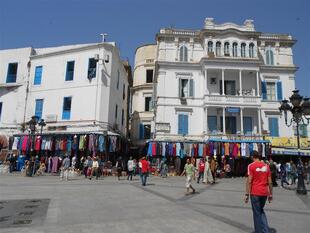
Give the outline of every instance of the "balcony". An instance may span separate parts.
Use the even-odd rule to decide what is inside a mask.
[[[261,98],[256,96],[243,96],[223,95],[212,95],[208,94],[210,95],[205,95],[204,101],[206,104],[217,105],[241,105],[254,106],[252,105],[259,106],[261,103]]]

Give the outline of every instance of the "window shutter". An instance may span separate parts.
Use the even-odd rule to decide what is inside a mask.
[[[178,134],[183,134],[183,114],[179,114],[178,117]]]
[[[279,81],[277,83],[277,95],[278,101],[282,101],[283,97],[282,92],[282,83],[283,82]]]
[[[278,118],[270,118],[268,119],[269,123],[269,126],[270,136],[277,137],[279,136]]]
[[[183,115],[183,134],[186,134],[187,136],[188,132],[188,115]]]
[[[139,138],[140,140],[144,139],[144,125],[143,124],[139,124]]]
[[[252,118],[250,117],[243,117],[244,127],[244,134],[252,134],[253,129],[252,126],[253,125],[252,122]]]
[[[179,97],[182,97],[182,79],[179,79]]]
[[[267,94],[266,81],[262,81],[261,83],[262,89],[262,99],[265,100],[267,99]]]
[[[190,97],[194,97],[194,80],[192,79],[188,80],[190,81],[189,85],[190,83],[189,88],[190,86],[189,95]]]
[[[209,131],[210,131],[212,132],[217,130],[217,117],[215,116],[208,116],[208,125]]]
[[[35,72],[34,85],[38,85],[41,84],[42,69],[42,66],[38,66],[37,68],[36,66]]]

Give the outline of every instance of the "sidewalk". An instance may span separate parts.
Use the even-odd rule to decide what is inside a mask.
[[[220,179],[215,185],[193,184],[199,194],[185,196],[185,177],[169,177],[165,179],[157,177],[150,177],[147,187],[142,187],[138,176],[131,182],[124,179],[118,182],[116,177],[108,177],[101,180],[88,180],[81,176],[69,181],[60,181],[58,177],[53,176],[31,177],[9,176],[0,176],[0,233],[39,232],[57,233],[62,232],[92,232],[123,233],[127,232],[184,233],[192,232],[221,233],[253,232],[252,212],[249,204],[243,204],[244,184],[244,179]],[[280,188],[274,188],[274,202],[266,205],[266,211],[270,226],[280,233],[304,233],[309,232],[310,222],[310,205],[309,196],[297,196],[294,191],[287,190]],[[29,216],[19,215],[26,212],[33,212]],[[36,204],[29,204],[32,200]],[[3,217],[7,217],[2,223]]]

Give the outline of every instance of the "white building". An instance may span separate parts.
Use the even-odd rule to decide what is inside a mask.
[[[154,79],[156,48],[155,44],[151,44],[137,48],[135,55],[135,60],[133,86],[131,89],[132,101],[131,131],[131,139],[134,144],[139,145],[143,145],[147,139],[151,138],[151,126],[154,121],[153,104],[152,100],[153,98]]]
[[[0,102],[2,106],[0,126],[1,133],[5,135],[4,129],[11,128],[11,134],[21,132],[23,123],[29,121],[33,115],[45,119],[47,125],[44,129],[45,133],[106,132],[111,131],[126,136],[127,132],[128,90],[128,77],[126,68],[120,58],[119,50],[114,43],[102,42],[104,43],[85,44],[47,48],[34,49],[30,48],[7,50],[1,51],[1,91]],[[16,73],[16,81],[8,82],[11,69]],[[13,64],[18,64],[17,68],[11,68]]]
[[[279,108],[281,100],[290,96],[295,88],[295,73],[297,69],[293,62],[293,53],[292,48],[296,41],[290,35],[262,33],[256,31],[252,20],[246,20],[243,25],[237,25],[232,23],[216,24],[212,18],[206,18],[204,28],[200,30],[170,29],[161,29],[156,36],[157,47],[154,51],[155,61],[154,100],[155,104],[154,115],[155,126],[152,130],[154,139],[161,140],[191,139],[203,141],[213,135],[228,137],[233,135],[254,137],[259,138],[264,135],[287,137],[293,136],[293,131],[285,125],[284,117],[280,117]],[[138,109],[138,105],[133,102],[133,109]],[[138,77],[134,73],[134,80]]]

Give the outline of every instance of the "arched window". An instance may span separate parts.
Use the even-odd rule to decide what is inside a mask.
[[[237,57],[238,55],[237,50],[238,46],[236,42],[233,43],[233,47],[232,54],[233,52],[233,57]]]
[[[187,47],[183,45],[183,46],[180,47],[180,59],[178,60],[185,62],[188,60],[188,51]]]
[[[216,56],[221,56],[221,42],[217,42],[216,45]]]
[[[249,57],[252,58],[254,57],[254,44],[252,43],[250,43],[249,48]]]
[[[226,56],[230,56],[230,51],[228,50],[230,50],[229,46],[230,48],[229,43],[230,42],[225,42],[224,45],[224,55]]]
[[[213,43],[214,42],[210,41],[208,43],[208,52],[213,52]]]
[[[241,57],[246,57],[246,45],[247,44],[243,43],[241,45]]]
[[[274,57],[273,52],[270,47],[268,50],[267,48],[266,55],[266,64],[269,65],[274,65]]]

